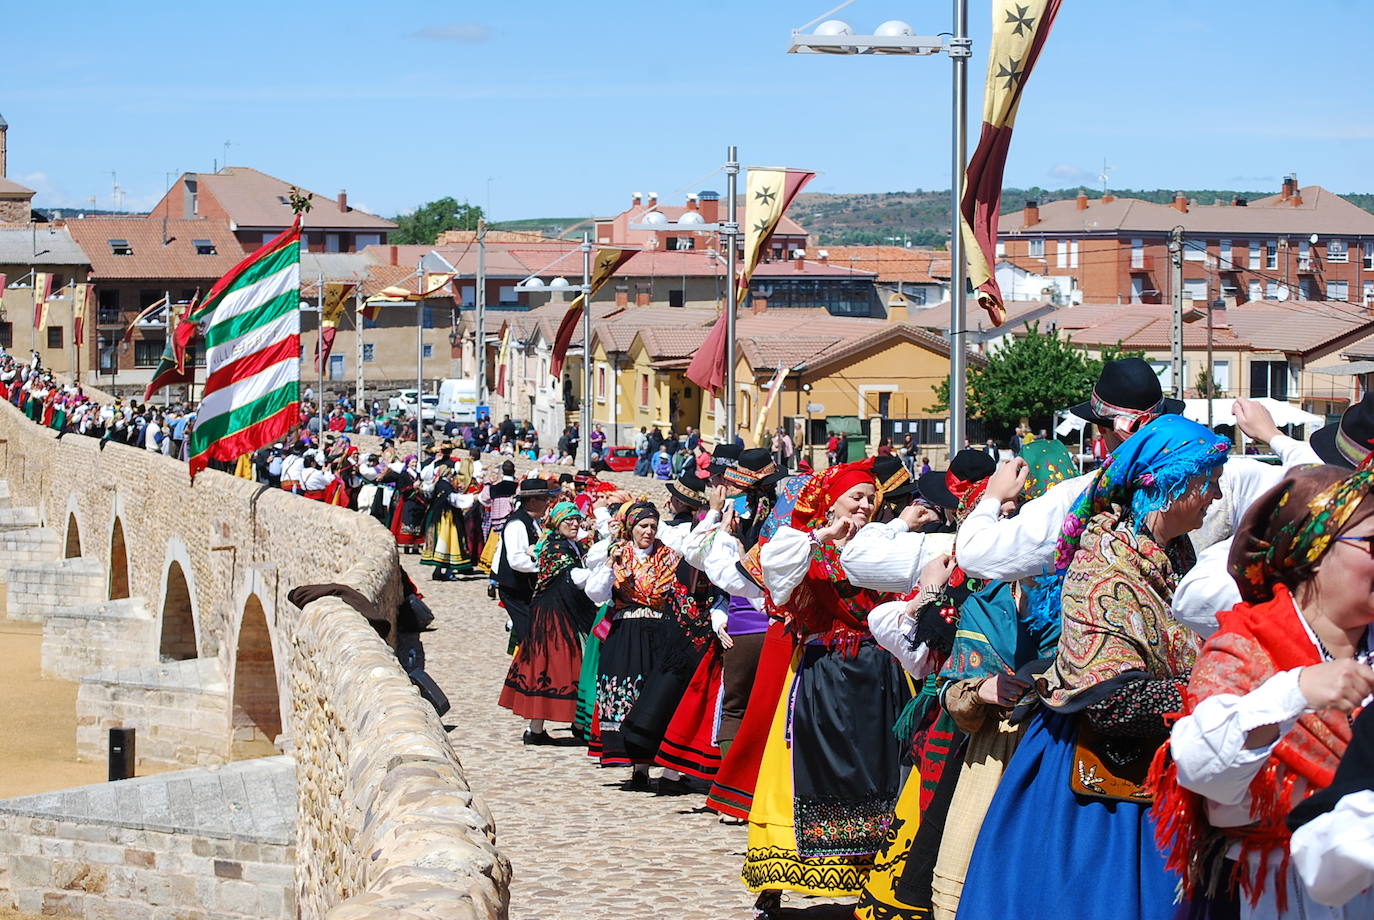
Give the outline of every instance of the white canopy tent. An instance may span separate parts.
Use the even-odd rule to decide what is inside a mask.
[[[1309,432],[1326,424],[1325,418],[1303,410],[1286,402],[1266,397],[1260,397],[1252,400],[1269,410],[1277,427],[1304,426]],[[1233,409],[1235,400],[1231,398],[1217,398],[1212,400],[1212,425],[1235,425]],[[1206,424],[1208,399],[1185,399],[1184,417]]]

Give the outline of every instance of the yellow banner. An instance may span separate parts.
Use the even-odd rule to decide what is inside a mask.
[[[325,285],[324,298],[321,310],[321,326],[333,328],[337,327],[343,315],[347,302],[353,295],[356,285],[352,283],[332,282]]]

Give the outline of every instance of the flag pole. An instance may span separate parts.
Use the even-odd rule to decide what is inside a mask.
[[[717,443],[734,443],[736,427],[736,336],[737,288],[738,284],[736,258],[738,230],[737,213],[737,178],[740,170],[736,146],[728,146],[725,168],[727,179],[727,221],[722,233],[727,245],[727,275],[729,279],[726,312],[725,437],[717,439]]]
[[[417,390],[415,400],[415,435],[417,446],[417,453],[421,443],[423,380],[423,337],[425,300],[421,296],[417,301]],[[425,277],[423,267],[423,257],[417,261],[418,292],[423,294],[425,290]]]
[[[170,338],[174,336],[173,311],[173,306],[170,300],[170,289],[164,291],[164,296],[166,316],[164,327],[166,331],[166,337]],[[170,399],[171,387],[169,386],[164,388],[164,408],[170,408]],[[193,378],[194,376],[194,363],[193,365]],[[189,401],[189,390],[188,392],[188,403]]]
[[[317,409],[317,416],[319,423],[319,443],[322,445],[325,427],[323,405],[324,366],[326,359],[323,347],[323,329],[325,298],[325,286],[322,271],[317,276],[317,365],[319,389],[316,395]]]
[[[485,338],[486,281],[485,254],[486,218],[479,218],[476,231],[477,259],[475,279],[475,316],[474,335],[476,379],[475,383],[479,406],[488,405],[486,387],[487,380]]]
[[[953,0],[954,14],[954,34],[950,40],[950,55],[952,66],[952,158],[951,205],[952,223],[950,243],[951,269],[949,410],[950,413],[948,457],[952,458],[963,446],[966,429],[966,353],[965,349],[967,268],[963,246],[961,212],[965,171],[967,162],[967,97],[968,63],[971,56],[971,42],[968,36],[968,0]]]
[[[583,470],[591,470],[590,451],[590,433],[592,425],[592,377],[590,344],[592,307],[591,302],[591,259],[592,247],[589,233],[584,230],[581,246],[583,261],[583,279],[581,287],[583,302],[583,397],[581,403],[579,442],[578,446],[579,468]]]
[[[360,281],[355,288],[355,336],[356,366],[355,395],[357,406],[356,412],[364,412],[365,384],[363,361],[364,356],[363,327],[364,319],[361,315],[363,285]]]

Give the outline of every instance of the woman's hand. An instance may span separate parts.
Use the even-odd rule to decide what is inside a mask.
[[[899,518],[907,525],[909,531],[916,531],[926,525],[938,522],[941,518],[939,512],[918,502],[914,502],[909,505],[899,514]]]
[[[857,521],[847,516],[838,516],[830,523],[813,531],[814,539],[818,542],[826,545],[845,542],[858,531],[859,526]]]
[[[727,650],[733,647],[734,643],[733,638],[729,635],[726,624],[722,624],[716,632],[717,637],[723,649]]]
[[[725,508],[722,515],[721,522],[721,530],[728,534],[735,535],[738,522],[738,518],[733,505]]]
[[[1364,699],[1374,692],[1374,669],[1353,659],[1341,659],[1303,668],[1298,679],[1299,688],[1309,705],[1316,710],[1334,709],[1341,712],[1350,712],[1359,707]]]
[[[1015,676],[1006,674],[998,674],[987,678],[980,683],[977,693],[978,699],[986,704],[1005,709],[1012,708],[1028,688],[1028,684]]]
[[[1015,457],[1001,464],[989,479],[983,497],[996,499],[999,505],[1015,500],[1021,493],[1028,474],[1028,466],[1025,460]]]
[[[712,485],[707,487],[706,494],[709,509],[713,511],[720,512],[725,505],[726,495],[726,487],[723,485]]]
[[[922,590],[939,591],[944,589],[951,578],[955,565],[953,557],[947,554],[941,554],[933,559],[923,568],[919,577],[919,585]]]

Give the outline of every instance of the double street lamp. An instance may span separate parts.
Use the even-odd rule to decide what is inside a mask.
[[[855,34],[849,24],[840,20],[826,20],[811,33],[794,29],[789,53],[866,54],[929,56],[942,53],[948,55],[952,63],[951,220],[950,252],[951,264],[950,370],[949,389],[949,451],[951,456],[963,446],[966,422],[966,330],[967,275],[960,218],[967,153],[967,76],[972,43],[968,35],[968,0],[953,0],[953,30],[948,36],[919,36],[904,21],[892,20],[882,23],[873,34]]]

